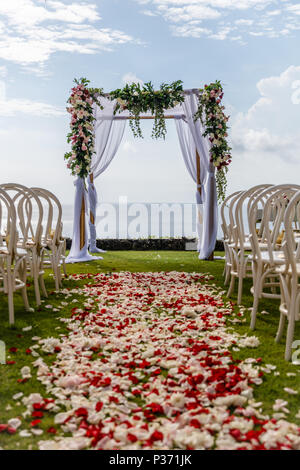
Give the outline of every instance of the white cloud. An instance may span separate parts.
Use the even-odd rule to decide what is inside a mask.
[[[185,25],[181,26],[177,26],[172,28],[172,30],[175,36],[187,37],[191,37],[198,38],[209,35],[212,31],[206,28],[203,28],[199,26],[195,25]]]
[[[154,12],[150,10],[145,10],[141,11],[141,13],[147,16],[154,17],[152,16],[156,16],[158,15]]]
[[[253,20],[247,19],[240,19],[235,21],[235,24],[241,26],[249,26],[253,24]]]
[[[6,66],[0,66],[0,77],[2,78],[6,77],[7,73],[7,69]]]
[[[135,154],[137,153],[137,149],[133,142],[127,141],[125,141],[122,145],[120,150],[122,151],[122,150],[127,153]]]
[[[199,4],[209,5],[213,7],[224,8],[246,9],[251,8],[254,6],[258,6],[262,7],[273,3],[277,3],[276,0],[149,0],[146,2],[143,0],[136,0],[140,3],[143,4],[147,3],[151,3],[155,5],[176,5]]]
[[[180,22],[199,21],[210,19],[215,19],[220,17],[221,13],[214,9],[201,5],[190,5],[186,6],[174,7],[167,8],[163,6],[158,7],[162,13],[163,12],[164,17],[168,20],[176,23]]]
[[[18,25],[22,28],[25,26],[30,26],[40,24],[46,21],[59,21],[71,23],[82,23],[86,21],[95,21],[101,19],[97,11],[97,7],[95,4],[79,3],[75,1],[71,4],[67,5],[61,1],[39,0],[35,1],[31,0],[11,0],[8,2],[2,1],[0,5],[0,15],[5,16],[8,23],[14,26]]]
[[[136,0],[139,4],[147,5],[147,12],[140,12],[149,15],[162,15],[166,21],[171,22],[171,29],[176,36],[191,37],[199,37],[206,36],[213,39],[222,40],[237,40],[244,45],[246,36],[258,37],[262,36],[273,38],[289,35],[300,27],[299,17],[300,13],[300,5],[277,0],[147,0]],[[278,10],[279,3],[285,3],[282,8]]]
[[[135,74],[131,72],[127,72],[122,78],[122,82],[125,84],[140,83],[138,84],[142,85],[144,84],[143,80],[142,80],[135,75]]]
[[[231,184],[230,189],[233,190],[242,185],[246,187],[262,182],[270,182],[279,183],[296,181],[300,170],[299,116],[300,112],[300,66],[291,66],[278,76],[269,77],[259,81],[257,87],[260,95],[258,99],[249,109],[246,113],[237,113],[232,120],[231,135],[233,154],[232,172],[229,173]]]
[[[56,52],[75,52],[83,54],[93,54],[102,50],[110,50],[114,44],[121,44],[132,41],[132,37],[121,31],[105,28],[99,28],[93,24],[101,19],[98,13],[96,4],[74,1],[68,4],[61,1],[48,0],[45,7],[44,0],[12,0],[0,3],[0,58],[25,65],[36,64],[42,64],[46,61]]]
[[[288,11],[297,15],[300,15],[300,5],[298,4],[294,4],[296,5],[288,5],[287,8]]]
[[[67,114],[63,109],[44,103],[30,100],[26,99],[11,99],[7,98],[6,93],[6,86],[4,81],[0,80],[0,116],[12,116],[19,115],[19,113],[23,113],[34,116],[45,116],[43,117],[60,116]]]

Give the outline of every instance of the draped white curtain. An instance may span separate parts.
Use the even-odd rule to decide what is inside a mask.
[[[94,104],[95,129],[95,153],[92,160],[91,171],[93,175],[93,179],[95,179],[105,171],[112,161],[116,154],[122,140],[124,133],[126,122],[125,120],[114,120],[114,114],[115,102],[106,98],[101,100],[101,103],[104,109],[101,109],[98,105]],[[96,221],[96,211],[98,199],[96,188],[89,176],[88,181],[88,192],[90,212],[93,216],[94,222]],[[104,252],[96,247],[96,231],[95,224],[89,219],[90,237],[90,252],[95,253]]]
[[[183,118],[176,118],[175,121],[180,146],[185,165],[191,177],[196,184],[197,189],[196,190],[197,216],[197,232],[198,238],[197,251],[200,251],[203,227],[203,203],[202,192],[203,188],[204,172],[200,172],[200,184],[198,184],[197,177],[196,146],[193,138],[189,128],[187,124]]]
[[[80,219],[81,215],[82,203],[84,200],[85,212],[85,219],[87,214],[88,204],[87,192],[85,186],[85,182],[83,178],[77,178],[74,183],[75,187],[74,219],[73,225],[73,229],[72,244],[70,252],[66,260],[67,263],[81,262],[86,261],[93,259],[93,258],[88,252],[88,240],[87,225],[85,222],[85,228],[84,237],[85,243],[83,247],[84,248],[80,248]]]
[[[210,160],[210,143],[207,137],[203,137],[204,130],[200,120],[194,121],[194,116],[198,108],[197,96],[193,91],[186,93],[184,102],[182,105],[185,116],[175,119],[178,136],[181,149],[185,164],[189,173],[197,186],[196,198],[198,211],[198,217],[197,226],[199,259],[205,259],[209,257],[214,250],[217,234],[217,198],[214,167]],[[197,184],[197,151],[200,157],[200,189]],[[201,196],[199,190],[201,189]]]
[[[95,224],[89,219],[90,238],[88,243],[87,219],[86,216],[92,214],[95,222],[96,221],[97,193],[96,189],[89,176],[88,179],[88,190],[86,190],[84,179],[78,178],[74,183],[76,187],[72,244],[69,256],[67,257],[66,262],[71,263],[91,260],[95,258],[89,254],[88,250],[92,253],[98,253],[104,251],[96,248],[96,231]],[[122,139],[124,132],[126,121],[114,121],[114,112],[115,102],[108,99],[104,99],[100,101],[104,108],[103,110],[94,103],[94,112],[95,122],[94,126],[95,136],[95,153],[92,158],[91,171],[95,180],[109,165],[116,154]],[[85,224],[84,237],[85,243],[83,248],[80,248],[80,222],[82,203],[84,199],[85,211]]]

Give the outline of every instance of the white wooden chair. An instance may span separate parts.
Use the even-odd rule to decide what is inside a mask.
[[[47,293],[44,282],[43,276],[44,272],[43,265],[43,254],[44,248],[41,241],[42,233],[43,207],[37,195],[30,189],[22,185],[14,183],[1,184],[0,187],[10,194],[16,208],[17,218],[17,228],[22,237],[19,237],[17,244],[17,251],[21,252],[27,250],[27,267],[34,282],[36,302],[37,306],[41,305],[40,286],[44,296],[47,297]]]
[[[66,244],[65,240],[62,236],[62,207],[60,202],[54,194],[43,188],[31,188],[43,204],[44,212],[44,227],[42,237],[42,244],[45,249],[44,252],[44,257],[43,264],[45,268],[49,264],[53,271],[56,290],[59,290],[62,284],[61,273],[61,266],[63,266],[64,274],[67,275],[65,262],[66,254],[65,255],[66,248]]]
[[[249,238],[252,246],[252,254],[248,257],[252,261],[253,279],[253,286],[251,289],[253,296],[253,305],[251,313],[251,329],[255,328],[258,305],[260,298],[280,299],[280,288],[279,275],[275,268],[285,263],[285,256],[281,245],[284,238],[284,233],[282,230],[284,215],[289,200],[300,187],[296,185],[280,185],[271,187],[260,193],[258,197],[253,201],[249,211],[249,226],[250,234]],[[257,213],[260,208],[262,212],[261,232],[257,233],[256,221],[257,219]]]
[[[229,213],[233,214],[232,213],[232,208],[231,203],[235,201],[238,196],[243,191],[237,191],[227,197],[222,204],[220,209],[221,221],[221,226],[223,233],[223,239],[225,255],[225,263],[224,270],[223,274],[225,278],[224,281],[224,285],[227,285],[229,281],[232,264],[231,260],[229,244],[233,242],[233,238],[232,227]]]
[[[227,295],[230,297],[234,289],[235,279],[238,279],[238,294],[237,303],[241,304],[242,300],[243,284],[244,277],[252,277],[252,270],[251,261],[249,258],[249,252],[252,248],[249,240],[248,227],[245,226],[245,218],[248,211],[248,205],[246,204],[250,199],[253,200],[269,185],[258,185],[240,193],[233,202],[230,208],[230,213],[232,237],[232,243],[228,244],[230,253],[232,267],[230,273],[231,279]]]
[[[292,353],[292,345],[294,337],[295,322],[300,320],[300,284],[299,280],[300,276],[300,237],[299,233],[300,213],[300,190],[294,194],[287,207],[284,219],[285,239],[283,243],[283,250],[285,254],[285,264],[276,270],[280,277],[281,296],[280,311],[280,318],[276,341],[278,342],[282,339],[286,318],[288,322],[286,340],[285,359],[290,361]],[[296,227],[292,228],[295,223]]]
[[[13,201],[5,191],[0,188],[0,292],[4,292],[8,297],[9,323],[13,324],[15,319],[14,316],[14,294],[17,290],[21,290],[25,309],[28,311],[34,311],[30,308],[27,296],[26,279],[27,250],[17,249],[17,241],[18,235],[16,227],[16,212]]]

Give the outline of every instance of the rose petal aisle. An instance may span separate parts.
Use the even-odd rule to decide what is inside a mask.
[[[234,360],[230,349],[254,347],[258,344],[257,338],[237,335],[226,324],[226,319],[236,320],[231,303],[223,303],[221,292],[209,283],[210,276],[193,273],[137,273],[121,272],[116,274],[74,275],[74,279],[86,278],[87,285],[77,290],[83,297],[82,304],[73,308],[71,319],[60,319],[68,325],[69,334],[58,339],[50,338],[38,341],[44,353],[56,353],[55,361],[49,367],[41,357],[35,362],[39,379],[45,386],[45,397],[35,393],[22,399],[28,409],[28,415],[37,418],[47,412],[55,414],[55,422],[62,434],[39,442],[39,449],[296,449],[300,449],[300,432],[298,426],[282,419],[278,421],[262,414],[261,405],[253,399],[253,385],[261,384],[263,372],[259,361],[250,357],[242,361]],[[237,313],[236,321],[243,313]]]

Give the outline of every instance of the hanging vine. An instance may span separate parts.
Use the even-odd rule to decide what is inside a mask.
[[[145,83],[143,86],[138,83],[127,84],[123,89],[118,89],[110,93],[110,97],[117,100],[117,104],[115,109],[115,113],[128,110],[133,117],[130,120],[130,124],[134,137],[143,137],[140,125],[140,114],[150,112],[154,117],[154,123],[152,133],[152,139],[165,138],[166,134],[166,127],[164,114],[165,110],[173,108],[178,104],[184,101],[184,96],[183,92],[182,81],[178,80],[170,84],[162,84],[159,90],[155,91],[151,82]]]

